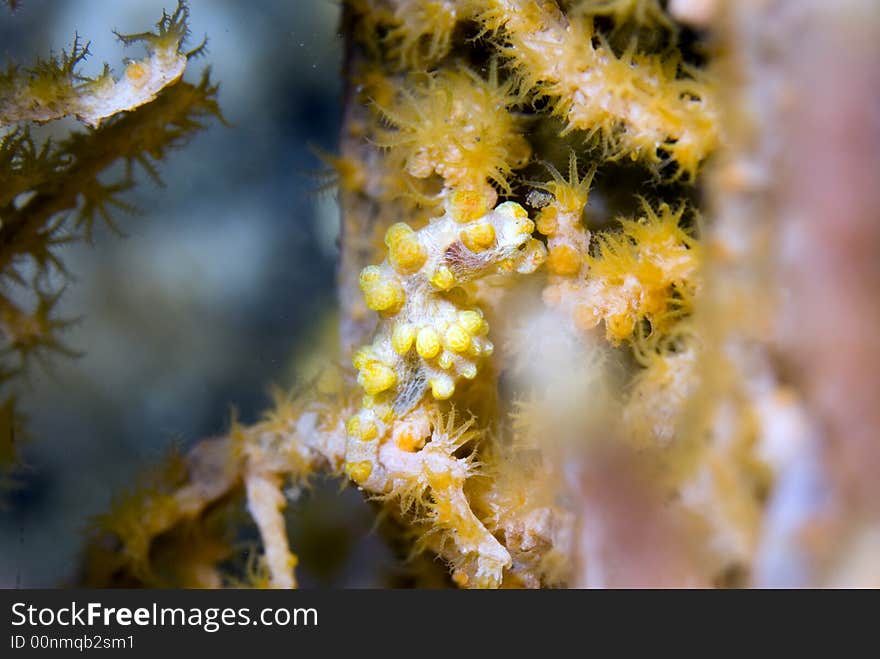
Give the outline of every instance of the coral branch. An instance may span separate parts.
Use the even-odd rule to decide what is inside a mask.
[[[245,482],[249,512],[258,526],[265,550],[266,564],[271,578],[270,585],[275,588],[296,588],[296,581],[293,570],[296,565],[296,556],[290,552],[287,537],[285,520],[282,512],[287,502],[281,490],[281,476],[277,474],[250,473],[245,476]]]
[[[113,78],[106,64],[102,74],[94,78],[87,78],[77,73],[77,65],[88,55],[88,45],[81,46],[77,36],[70,51],[58,57],[38,61],[31,69],[23,72],[12,66],[0,79],[0,126],[21,122],[43,123],[71,115],[90,126],[97,127],[105,120],[121,112],[130,111],[154,100],[159,92],[180,79],[186,67],[188,54],[182,47],[187,33],[188,8],[182,0],[172,15],[163,14],[155,32],[128,35],[116,34],[124,44],[143,43],[147,49],[147,57],[127,65],[123,76],[118,79]]]
[[[682,64],[674,51],[657,55],[638,52],[634,43],[618,55],[601,34],[595,31],[590,20],[564,16],[554,3],[535,0],[494,0],[487,2],[479,18],[491,31],[502,32],[507,44],[503,51],[516,65],[526,88],[554,98],[554,111],[566,121],[569,130],[575,129],[601,135],[609,157],[625,156],[656,166],[677,164],[677,174],[695,178],[700,163],[717,147],[718,125],[711,88],[698,71]]]

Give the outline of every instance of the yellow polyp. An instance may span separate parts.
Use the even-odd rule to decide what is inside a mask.
[[[356,415],[348,421],[346,425],[347,433],[351,436],[356,437],[360,435],[360,420]]]
[[[381,268],[376,265],[370,265],[362,269],[359,276],[359,284],[362,289],[363,290],[371,284],[373,284],[379,280],[381,276]]]
[[[427,259],[427,253],[425,249],[416,238],[410,238],[402,241],[396,245],[394,249],[390,251],[389,255],[391,261],[398,271],[405,274],[413,273],[420,269],[425,263]]]
[[[442,369],[447,370],[451,368],[454,364],[454,359],[451,353],[444,351],[438,359],[438,364]]]
[[[467,331],[471,336],[481,334],[484,323],[482,316],[478,311],[470,310],[459,312],[458,317],[458,321]]]
[[[452,396],[455,390],[455,385],[451,378],[444,377],[442,378],[434,378],[429,381],[429,383],[433,397],[438,400],[446,400]]]
[[[461,368],[460,372],[462,376],[466,379],[471,380],[475,378],[478,373],[477,365],[471,363],[467,363]]]
[[[488,223],[481,223],[466,228],[461,232],[460,237],[463,244],[470,250],[475,253],[487,250],[494,245],[496,236],[494,227]]]
[[[427,253],[412,228],[403,222],[392,225],[386,233],[385,242],[389,249],[389,260],[400,273],[407,274],[414,272],[423,266],[427,258]]]
[[[406,236],[410,236],[415,232],[406,222],[399,222],[390,226],[385,233],[384,242],[389,249]]]
[[[363,483],[369,478],[372,473],[373,465],[368,461],[361,461],[359,462],[350,462],[345,464],[345,473],[353,480],[358,483]]]
[[[491,356],[494,351],[494,346],[490,341],[486,341],[483,346],[482,350],[482,354],[486,356]]]
[[[580,272],[582,261],[580,254],[571,246],[566,244],[553,245],[549,250],[547,261],[547,269],[553,274],[563,276],[573,276]]]
[[[394,371],[389,367],[379,362],[374,361],[365,365],[358,375],[358,381],[368,395],[375,395],[390,388],[395,385],[397,381],[397,377]]]
[[[568,184],[555,185],[554,194],[556,198],[556,202],[563,212],[568,213],[580,213],[586,204],[587,200],[588,188],[576,186]]]
[[[439,266],[430,279],[430,283],[437,288],[444,291],[450,290],[455,284],[455,279],[453,274],[447,266]]]
[[[475,190],[460,190],[453,193],[451,201],[451,215],[456,222],[463,223],[470,222],[479,218],[486,214],[492,202],[485,193]]]
[[[460,588],[466,588],[470,580],[468,576],[465,572],[460,570],[457,570],[453,573],[452,578],[453,582]]]
[[[552,236],[558,231],[558,210],[553,205],[542,210],[536,219],[536,225],[537,231],[546,236]]]
[[[463,326],[457,323],[453,323],[447,330],[444,337],[446,345],[455,352],[463,352],[467,350],[471,342],[471,336]]]
[[[400,355],[405,355],[412,348],[416,335],[416,329],[411,323],[400,323],[395,326],[392,332],[391,342],[393,350]]]
[[[365,300],[368,308],[373,310],[394,313],[402,307],[406,298],[402,285],[397,280],[390,278],[385,278],[367,287],[364,291]]]
[[[364,395],[361,400],[361,407],[366,410],[372,410],[375,404],[375,400],[373,395]]]
[[[416,348],[418,355],[424,359],[430,359],[436,356],[441,351],[441,345],[440,338],[436,330],[430,327],[424,327],[419,330],[416,339]]]

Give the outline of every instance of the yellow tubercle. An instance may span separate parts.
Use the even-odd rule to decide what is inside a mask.
[[[452,288],[455,284],[455,278],[451,270],[446,266],[439,266],[430,279],[430,283],[437,288],[443,291],[446,291]]]
[[[358,382],[367,394],[373,396],[394,386],[397,381],[397,377],[393,369],[377,361],[373,361],[367,363],[360,371],[358,377]]]
[[[469,348],[471,341],[471,337],[467,330],[462,325],[455,323],[448,328],[444,336],[446,345],[452,350],[456,352],[464,352]]]
[[[359,284],[362,290],[365,290],[369,287],[377,282],[381,278],[382,274],[381,267],[376,265],[369,265],[362,269],[359,276]]]
[[[454,365],[454,358],[452,354],[446,351],[441,353],[438,359],[438,364],[442,369],[447,370],[451,369]]]
[[[381,276],[377,279],[361,285],[367,306],[371,310],[393,313],[398,312],[405,302],[406,297],[402,285],[396,278],[389,276]]]
[[[372,474],[373,466],[369,461],[361,461],[357,462],[350,462],[345,464],[345,473],[353,480],[358,483],[362,483],[369,479],[370,475]]]
[[[447,400],[452,396],[455,390],[455,386],[453,380],[447,376],[448,377],[439,377],[431,379],[429,383],[433,397],[438,400]]]
[[[496,195],[490,186],[484,190],[465,189],[453,191],[450,201],[450,213],[455,222],[466,223],[482,218],[491,208],[495,201]]]
[[[424,359],[431,359],[439,354],[441,347],[440,337],[436,331],[430,327],[424,327],[419,330],[416,339],[416,348],[418,355]]]
[[[405,355],[412,347],[417,334],[415,326],[410,323],[399,323],[393,328],[391,341],[393,350],[400,355]]]
[[[496,236],[494,228],[490,223],[480,223],[468,227],[461,232],[460,237],[463,244],[469,249],[474,252],[480,252],[490,248],[494,245]]]
[[[385,242],[388,247],[388,254],[389,260],[398,272],[402,274],[410,274],[420,269],[427,260],[427,251],[420,243],[418,237],[411,227],[405,223],[401,222],[391,226],[386,233]]]
[[[474,335],[485,333],[483,329],[488,330],[488,325],[484,323],[482,315],[478,311],[470,310],[459,312],[458,317],[458,321],[465,329],[469,334]]]
[[[384,241],[387,247],[390,249],[398,242],[405,237],[412,235],[414,232],[412,228],[405,222],[399,222],[390,226],[387,230],[384,237]]]

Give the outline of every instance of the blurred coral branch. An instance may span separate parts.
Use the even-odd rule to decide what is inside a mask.
[[[164,14],[155,31],[136,35],[116,35],[126,44],[144,43],[148,57],[128,64],[121,80],[114,80],[107,65],[99,78],[85,78],[77,70],[88,49],[76,37],[69,53],[41,60],[26,70],[12,63],[0,80],[0,334],[2,342],[0,381],[8,389],[36,357],[44,361],[52,353],[73,356],[79,354],[63,342],[60,335],[73,321],[58,317],[56,306],[64,289],[57,284],[57,274],[67,278],[61,251],[64,245],[83,239],[90,241],[98,219],[116,232],[115,211],[134,211],[123,194],[135,185],[134,164],[139,164],[154,180],[159,180],[156,164],[205,126],[205,120],[221,116],[216,99],[217,87],[210,82],[207,69],[197,85],[180,80],[188,60],[200,50],[182,50],[187,31],[188,8],[182,1],[171,15]],[[71,114],[90,127],[85,132],[73,131],[62,139],[43,138],[35,125],[55,120]],[[15,412],[3,415],[2,440],[12,442],[13,428],[21,423]],[[118,163],[124,165],[124,172],[114,180],[106,178]],[[14,409],[15,396],[6,391],[5,409]],[[7,470],[15,452],[3,450],[10,455],[0,465]]]

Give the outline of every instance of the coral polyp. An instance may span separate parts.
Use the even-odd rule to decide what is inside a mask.
[[[656,211],[643,201],[643,215],[636,219],[621,219],[621,231],[597,234],[593,253],[585,254],[584,261],[588,273],[583,277],[561,277],[545,289],[545,299],[551,305],[564,308],[582,329],[590,329],[604,320],[607,338],[616,343],[630,339],[642,321],[648,321],[651,332],[664,337],[678,320],[690,314],[698,284],[697,277],[700,261],[700,248],[695,238],[680,226],[685,207],[674,210],[664,203]],[[577,275],[580,266],[560,272],[558,265],[553,274]]]
[[[424,179],[434,174],[440,175],[448,187],[460,189],[473,186],[482,193],[490,181],[509,192],[508,178],[528,161],[530,154],[528,142],[520,135],[522,120],[512,111],[521,99],[514,92],[514,82],[499,83],[497,69],[493,64],[487,81],[468,68],[460,68],[416,75],[405,85],[393,107],[378,106],[390,129],[382,132],[378,143],[390,148],[390,158],[398,160],[406,173],[417,179]]]

